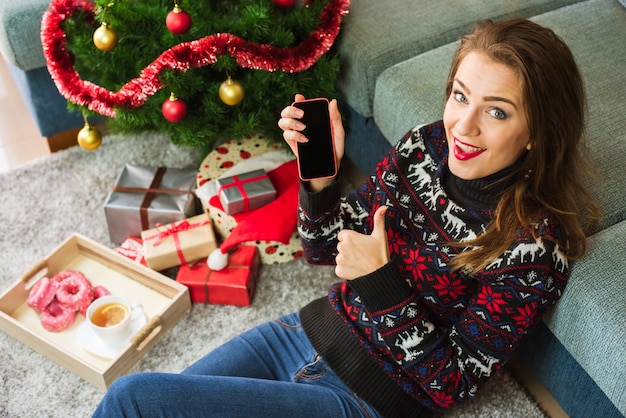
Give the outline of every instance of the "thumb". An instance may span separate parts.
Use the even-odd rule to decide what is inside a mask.
[[[372,235],[378,238],[379,237],[384,238],[386,242],[386,240],[385,215],[388,208],[387,206],[380,206],[376,211],[374,215]]]
[[[344,152],[345,130],[344,129],[341,115],[338,108],[338,104],[336,99],[333,99],[329,104],[329,112],[331,121],[331,125],[332,133],[335,145],[335,156],[338,165],[342,158],[343,158]]]
[[[374,215],[373,226],[373,230],[371,236],[375,239],[381,242],[382,248],[384,248],[384,256],[385,262],[388,262],[390,258],[390,254],[389,249],[385,223],[385,215],[388,208],[387,206],[382,206],[377,209]]]
[[[329,102],[329,114],[333,128],[339,130],[343,133],[343,127],[341,114],[339,111],[337,100],[334,99]]]

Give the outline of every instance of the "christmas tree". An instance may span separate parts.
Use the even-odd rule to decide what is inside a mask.
[[[68,99],[69,107],[83,112],[84,116],[103,115],[110,117],[109,127],[116,132],[137,132],[151,130],[167,132],[176,145],[209,147],[219,140],[261,134],[271,140],[281,138],[276,123],[281,109],[292,101],[295,93],[300,92],[309,97],[336,97],[334,84],[339,70],[339,60],[332,48],[343,16],[348,12],[349,0],[173,0],[96,0],[96,4],[83,0],[53,0],[43,19],[41,36],[49,69],[61,94]]]

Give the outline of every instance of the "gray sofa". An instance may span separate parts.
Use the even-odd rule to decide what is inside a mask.
[[[79,112],[68,112],[67,107],[67,100],[61,96],[53,82],[47,69],[40,37],[40,29],[42,17],[50,4],[50,0],[0,0],[0,54],[5,61],[31,116],[41,135],[49,138],[67,131],[82,127],[84,123],[82,116]]]
[[[443,113],[445,83],[458,37],[469,31],[476,20],[490,18],[525,17],[551,28],[570,45],[584,76],[589,102],[589,134],[592,144],[592,152],[605,184],[604,190],[595,191],[607,217],[591,237],[591,251],[584,259],[574,264],[571,280],[559,304],[526,341],[519,354],[523,362],[571,417],[620,417],[626,413],[626,179],[622,171],[626,150],[626,6],[615,0],[559,0],[514,1],[498,0],[431,1],[399,0],[388,2],[377,0],[358,0],[353,2],[337,44],[343,66],[339,87],[349,129],[346,141],[346,154],[364,174],[370,172],[385,152],[416,124],[431,122],[441,118]]]

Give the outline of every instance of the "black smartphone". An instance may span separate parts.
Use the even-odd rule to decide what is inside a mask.
[[[332,129],[328,107],[329,101],[324,98],[293,102],[293,106],[300,108],[304,111],[304,115],[300,120],[307,127],[301,132],[310,140],[306,143],[297,143],[297,158],[300,178],[305,181],[315,179],[332,177],[337,174],[337,168]]]

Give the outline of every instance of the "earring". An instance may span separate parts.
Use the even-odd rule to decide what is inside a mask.
[[[529,169],[525,175],[524,177],[527,179],[529,179],[531,175],[533,170],[531,169]]]

